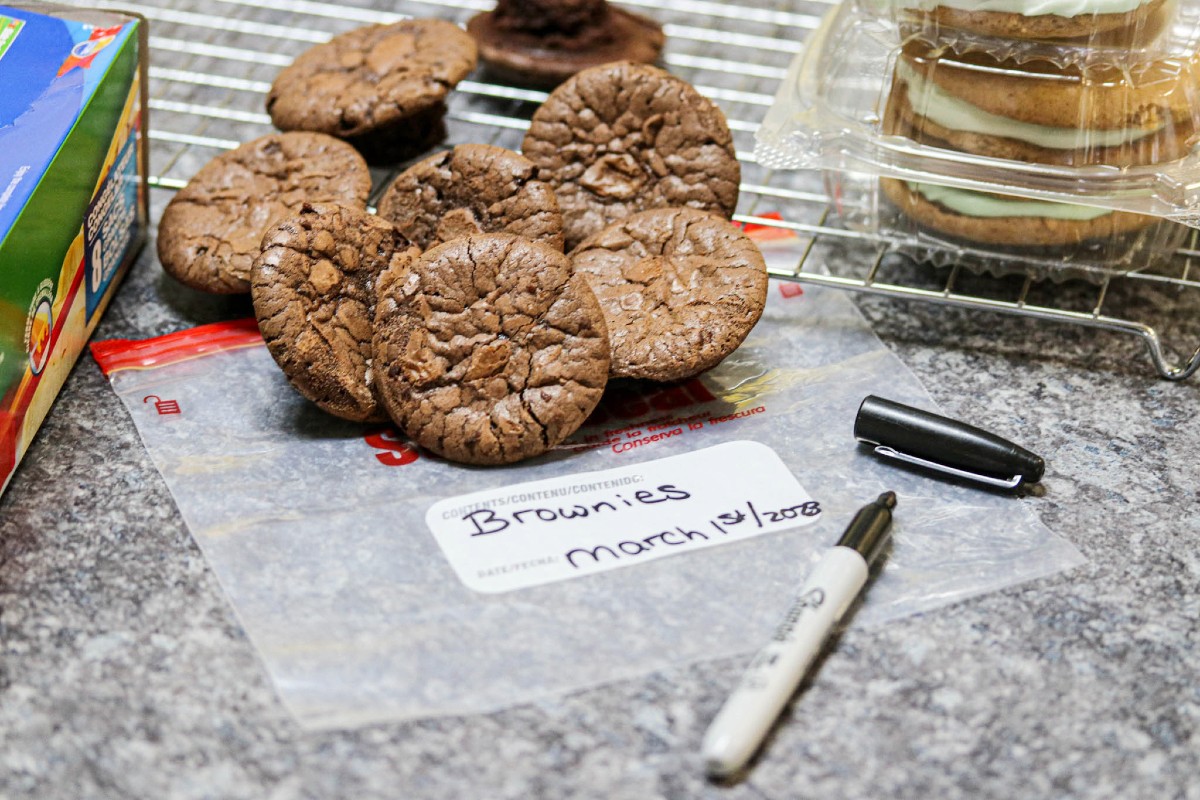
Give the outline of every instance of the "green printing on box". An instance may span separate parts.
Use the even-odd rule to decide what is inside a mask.
[[[24,23],[20,20],[0,15],[0,59],[4,54],[12,43],[23,24]]]
[[[145,240],[147,217],[144,99],[145,21],[129,14],[42,5],[0,6],[0,488],[6,485],[120,280]]]

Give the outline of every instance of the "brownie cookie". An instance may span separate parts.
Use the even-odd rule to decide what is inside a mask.
[[[481,234],[455,240],[427,251],[410,268],[394,268],[381,275],[375,325],[376,390],[382,402],[406,435],[421,446],[452,460],[476,464],[504,464],[539,455],[563,440],[581,425],[601,398],[609,368],[608,338],[600,306],[582,276],[573,275],[570,260],[549,246],[510,234]]]
[[[653,63],[661,53],[665,39],[660,25],[652,20],[614,7],[604,0],[499,0],[494,11],[478,14],[468,22],[467,29],[479,46],[480,57],[491,74],[503,81],[541,88],[552,88],[583,69],[615,61]]]
[[[363,211],[340,206],[304,204],[298,214],[282,221],[264,236],[262,252],[252,268],[252,298],[259,326],[270,352],[295,388],[325,411],[352,421],[377,421],[387,418],[379,407],[372,388],[372,328],[378,276],[387,268],[401,270],[421,253],[393,225]]]
[[[378,214],[391,221],[413,242],[423,249],[469,234],[507,232],[540,241],[561,251],[563,247],[562,218],[553,189],[548,184],[534,179],[536,167],[521,155],[503,148],[481,144],[464,144],[421,161],[400,175],[386,190],[378,205]]]
[[[612,350],[611,376],[668,381],[688,377],[714,366],[739,346],[763,313],[768,281],[765,263],[756,246],[737,226],[713,214],[685,208],[647,210],[614,224],[584,241],[571,255],[576,272],[587,278],[603,308]]]
[[[536,112],[522,148],[525,155],[538,166],[538,178],[554,185],[564,218],[566,244],[569,249],[609,223],[650,208],[686,206],[731,216],[737,203],[740,172],[728,126],[722,112],[687,83],[655,67],[620,62],[586,70],[559,86]]]
[[[265,102],[274,124],[281,129],[319,131],[350,140],[370,157],[388,158],[422,149],[443,134],[444,101],[450,90],[474,68],[477,56],[474,40],[455,25],[441,20],[407,20],[388,25],[375,25],[353,30],[306,51],[276,77]]]
[[[166,272],[187,285],[203,291],[228,294],[249,292],[251,266],[259,252],[263,235],[277,220],[296,211],[304,201],[329,202],[365,209],[372,182],[366,162],[351,146],[327,135],[311,133],[270,134],[245,144],[208,162],[171,200],[160,221],[157,244],[159,258]]]

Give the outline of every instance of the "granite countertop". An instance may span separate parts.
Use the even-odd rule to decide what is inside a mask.
[[[0,505],[0,798],[193,797],[617,798],[972,797],[1200,798],[1200,378],[1173,384],[1156,377],[1141,343],[1127,335],[863,297],[858,304],[883,342],[913,370],[948,414],[978,420],[1048,455],[1044,494],[1021,501],[1087,557],[1081,567],[884,625],[850,628],[838,638],[746,779],[724,785],[705,780],[697,750],[704,729],[745,665],[745,657],[714,660],[488,714],[382,725],[344,732],[306,733],[289,717],[142,444],[128,414],[89,356],[81,358]],[[266,131],[236,87],[190,86],[160,70],[151,88],[156,100],[154,170],[170,188],[215,152],[179,142],[181,132],[241,141]],[[97,336],[139,338],[249,313],[245,299],[199,296],[162,275],[150,243],[111,306]],[[144,10],[165,20],[154,28],[154,64],[162,70],[209,69],[214,57],[180,45],[206,4],[166,1]],[[1171,290],[1156,301],[1197,340],[1198,294]],[[231,1],[219,11],[249,23],[287,21],[289,13]],[[187,118],[172,110],[187,104],[246,109],[242,119]],[[708,25],[775,25],[775,5],[762,3],[763,16],[706,17]],[[692,14],[682,2],[658,10],[683,37]],[[468,9],[430,9],[413,2],[405,10],[465,20]],[[266,82],[277,67],[266,63],[239,78]],[[785,23],[824,7],[792,3]],[[162,187],[151,192],[155,220],[171,193]],[[479,134],[460,122],[451,136],[466,142]],[[356,24],[349,13],[327,25],[340,31]],[[676,65],[697,62],[675,44]],[[763,56],[786,67],[787,51]],[[207,45],[229,43],[212,32]]]

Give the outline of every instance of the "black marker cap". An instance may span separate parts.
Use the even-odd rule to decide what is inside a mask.
[[[969,473],[981,473],[984,477],[1005,478],[1017,476],[1030,483],[1041,481],[1046,465],[1041,457],[1000,437],[965,423],[875,396],[868,396],[862,402],[855,421],[854,434],[859,441],[891,448],[899,453],[929,462],[931,468],[945,467]]]

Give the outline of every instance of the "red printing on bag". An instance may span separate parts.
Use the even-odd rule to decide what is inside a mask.
[[[403,466],[419,460],[419,454],[415,446],[405,441],[393,427],[372,430],[363,436],[365,442],[371,447],[376,449],[375,458],[382,464],[389,466]]]

